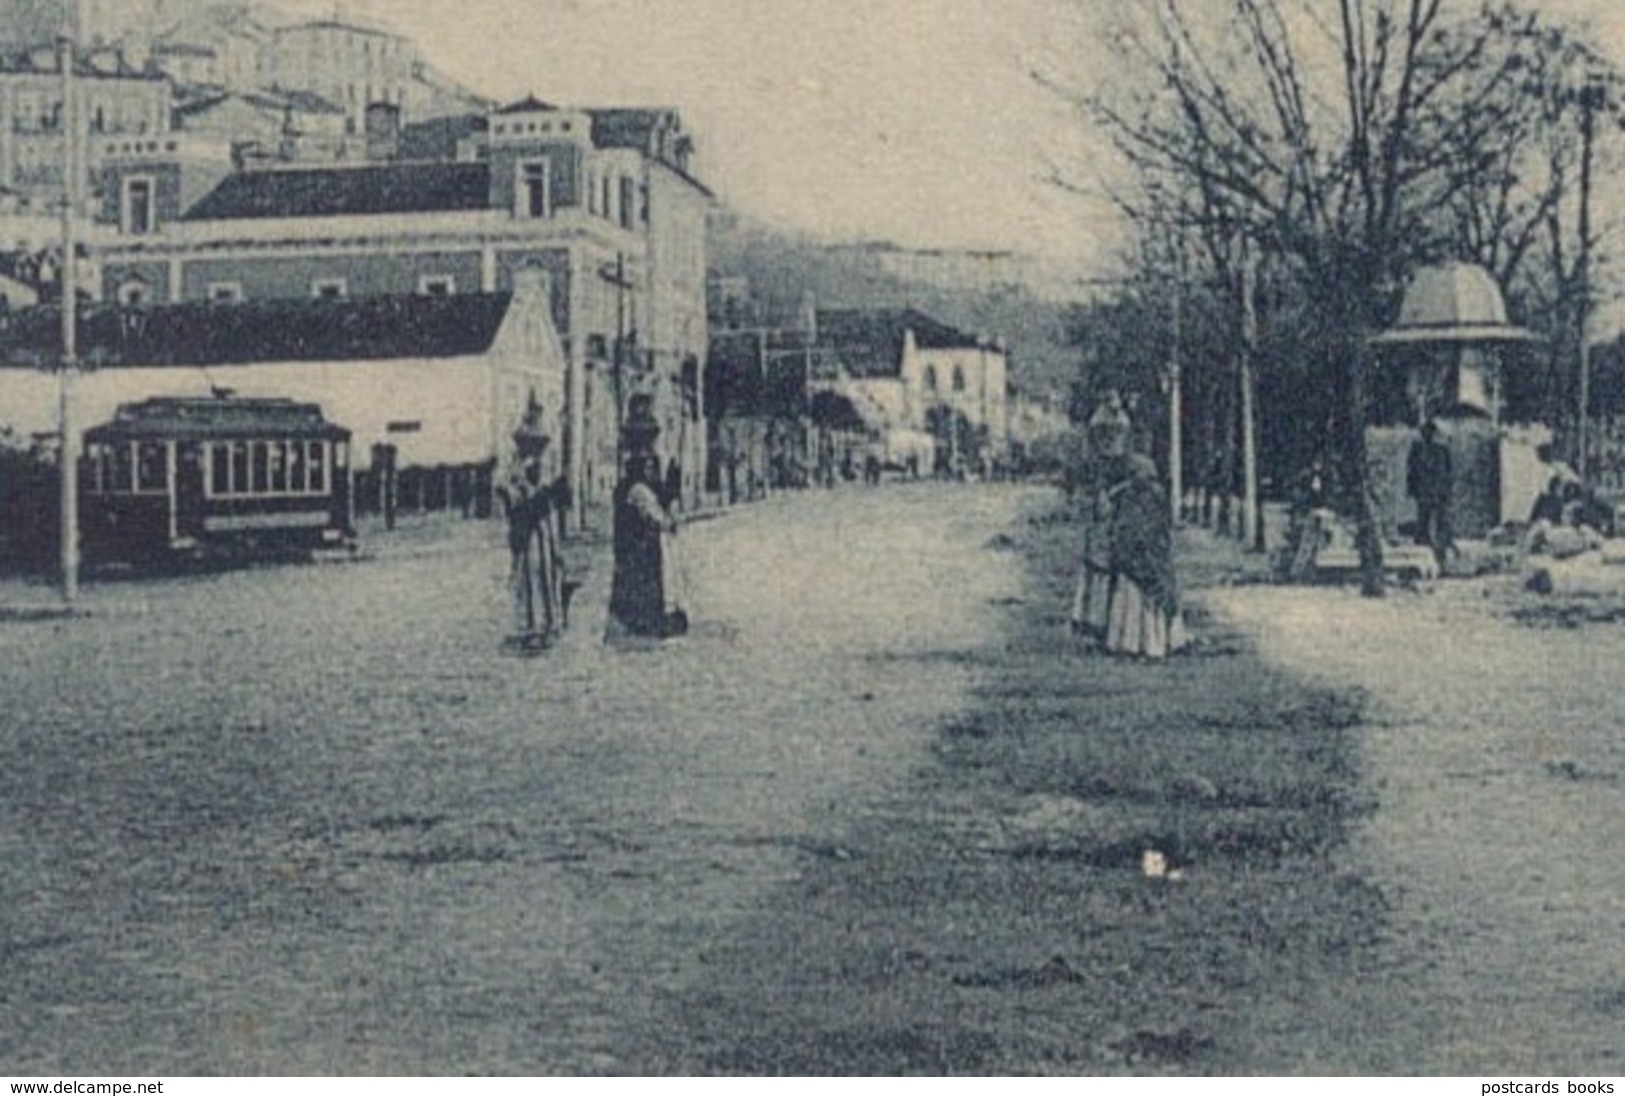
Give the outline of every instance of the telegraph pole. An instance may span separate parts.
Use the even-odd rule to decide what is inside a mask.
[[[1244,486],[1242,524],[1242,540],[1247,550],[1262,550],[1263,544],[1260,516],[1257,446],[1256,397],[1256,363],[1257,323],[1256,300],[1257,257],[1244,238],[1242,245],[1242,327],[1240,373]]]
[[[1592,242],[1590,209],[1595,121],[1595,113],[1603,104],[1604,88],[1599,77],[1591,75],[1581,93],[1581,123],[1582,151],[1579,204],[1579,254],[1577,262],[1577,281],[1579,285],[1579,300],[1577,309],[1578,363],[1577,449],[1575,467],[1582,481],[1587,479],[1590,387],[1590,353],[1588,333],[1591,292],[1590,259]]]
[[[58,366],[60,561],[63,600],[70,604],[76,600],[79,586],[78,441],[73,421],[73,392],[79,366],[77,339],[77,255],[76,220],[82,183],[79,150],[78,116],[75,74],[76,4],[70,4],[67,26],[58,43],[58,62],[62,80],[63,194],[61,229],[62,260],[60,270],[62,354]]]
[[[1183,336],[1184,278],[1183,250],[1176,245],[1176,270],[1171,308],[1171,339],[1168,369],[1169,373],[1169,501],[1172,522],[1175,528],[1181,526],[1183,515],[1183,442],[1182,419],[1183,414],[1181,341]]]

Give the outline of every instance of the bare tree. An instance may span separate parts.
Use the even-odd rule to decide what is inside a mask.
[[[1448,10],[1444,0],[1231,0],[1197,7],[1174,0],[1153,0],[1125,15],[1115,37],[1132,77],[1081,100],[1130,165],[1135,181],[1122,205],[1129,215],[1186,225],[1223,275],[1238,277],[1230,239],[1243,236],[1272,266],[1298,275],[1312,322],[1301,343],[1320,360],[1334,391],[1342,484],[1356,521],[1365,592],[1381,592],[1381,542],[1367,488],[1364,424],[1369,335],[1391,316],[1404,275],[1419,262],[1445,257],[1481,259],[1506,286],[1527,271],[1535,254],[1562,249],[1564,200],[1572,193],[1573,140],[1566,125],[1571,109],[1563,91],[1587,53],[1572,37],[1505,2]],[[1154,211],[1142,196],[1153,190],[1162,197]]]

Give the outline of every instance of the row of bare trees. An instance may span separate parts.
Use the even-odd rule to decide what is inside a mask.
[[[1371,334],[1393,321],[1406,280],[1421,265],[1446,260],[1476,261],[1492,272],[1518,319],[1549,337],[1541,360],[1548,421],[1563,422],[1574,404],[1576,350],[1596,277],[1601,218],[1590,218],[1590,176],[1614,154],[1621,74],[1578,28],[1506,0],[1474,4],[1424,0],[1145,0],[1119,10],[1109,31],[1118,65],[1092,89],[1042,73],[1109,136],[1128,172],[1107,185],[1139,236],[1120,289],[1079,316],[1089,382],[1167,391],[1169,362],[1179,362],[1185,408],[1187,479],[1225,496],[1239,479],[1256,499],[1257,468],[1246,466],[1256,423],[1267,465],[1281,470],[1322,456],[1334,467],[1341,501],[1356,518],[1368,590],[1380,587],[1381,546],[1365,482],[1364,424]],[[1170,323],[1172,295],[1180,299],[1179,323]],[[1108,365],[1113,346],[1133,348]]]

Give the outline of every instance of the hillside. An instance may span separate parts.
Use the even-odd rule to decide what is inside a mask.
[[[1010,347],[1012,380],[1020,387],[1039,392],[1063,393],[1077,374],[1077,350],[1066,345],[1064,319],[1068,305],[1044,299],[1026,287],[1004,284],[977,290],[945,287],[918,280],[905,280],[886,271],[876,255],[851,246],[832,245],[725,214],[713,219],[709,241],[711,270],[719,276],[748,278],[753,295],[764,303],[771,315],[792,316],[809,295],[820,308],[878,308],[915,307],[960,329],[1003,339]]]

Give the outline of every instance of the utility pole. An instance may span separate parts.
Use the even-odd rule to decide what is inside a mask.
[[[60,270],[62,354],[58,364],[59,480],[61,593],[65,604],[76,601],[79,584],[78,457],[79,445],[73,419],[73,392],[79,366],[77,340],[77,257],[76,220],[82,184],[79,150],[77,91],[74,71],[77,33],[76,3],[70,3],[67,24],[58,42],[58,61],[62,84],[63,196],[61,227],[62,260]]]
[[[1244,491],[1242,521],[1242,539],[1246,550],[1262,549],[1257,458],[1255,350],[1257,339],[1256,289],[1257,267],[1256,257],[1244,239],[1242,249],[1241,323],[1242,327],[1240,373]]]
[[[616,288],[616,336],[612,362],[616,407],[617,452],[624,451],[624,427],[627,410],[627,398],[625,376],[625,361],[628,337],[627,292],[633,285],[626,277],[625,254],[618,252],[614,264],[600,267],[598,276]]]
[[[1183,336],[1184,276],[1183,250],[1176,244],[1176,267],[1171,308],[1171,337],[1168,369],[1169,399],[1168,407],[1169,421],[1169,500],[1172,522],[1175,528],[1181,525],[1183,514],[1183,442],[1182,419],[1183,414],[1181,341]]]
[[[1579,253],[1577,261],[1577,280],[1579,288],[1579,300],[1577,308],[1578,366],[1577,447],[1575,469],[1583,482],[1588,473],[1590,378],[1591,366],[1588,333],[1591,292],[1590,260],[1592,243],[1590,210],[1595,122],[1595,112],[1603,106],[1605,90],[1600,78],[1593,74],[1588,77],[1580,98],[1582,150],[1579,204]]]

